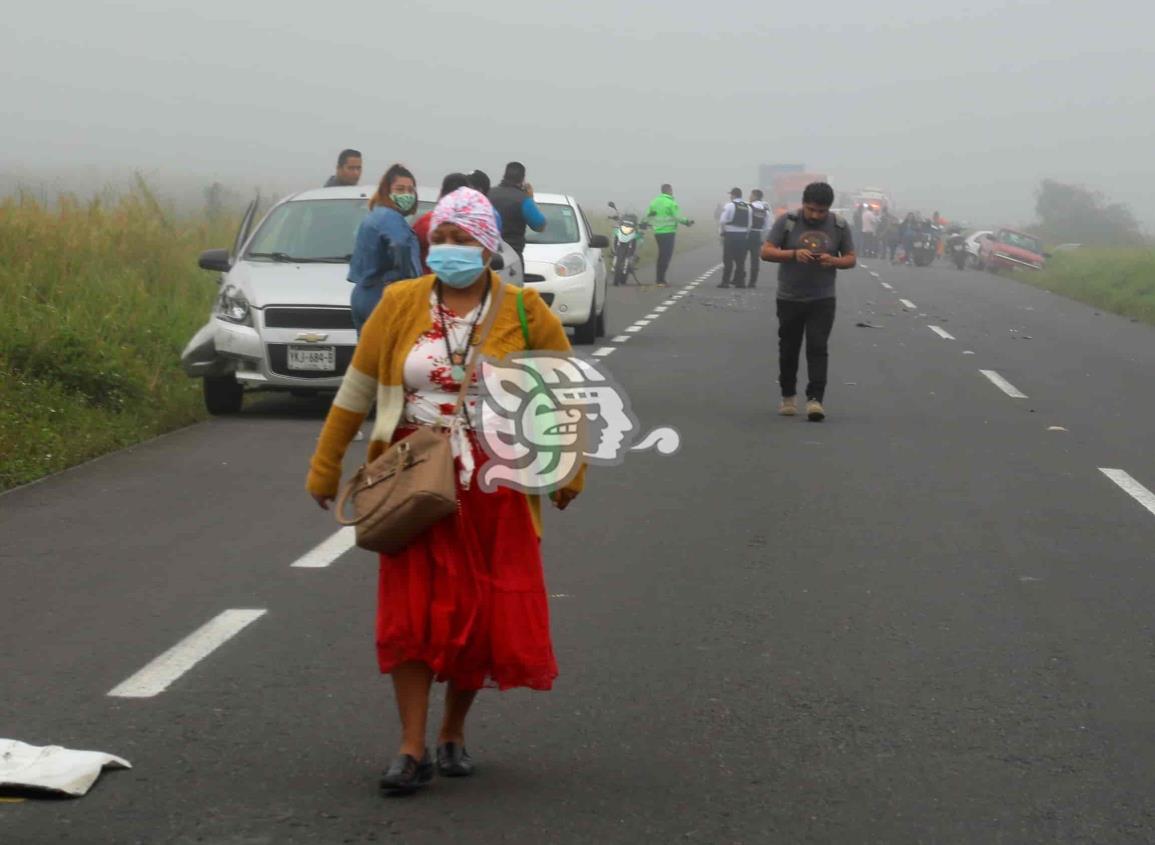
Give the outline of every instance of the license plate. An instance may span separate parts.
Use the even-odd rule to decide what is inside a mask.
[[[336,371],[336,357],[335,346],[297,346],[289,345],[288,350],[287,365],[289,370],[308,371]]]

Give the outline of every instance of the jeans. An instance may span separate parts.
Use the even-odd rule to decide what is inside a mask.
[[[667,282],[666,275],[673,256],[675,244],[675,233],[654,233],[658,249],[656,273],[656,280],[659,285]]]
[[[795,396],[797,392],[797,375],[801,345],[804,337],[806,342],[806,353],[809,382],[805,392],[808,399],[823,400],[827,383],[828,355],[828,340],[834,323],[836,298],[800,302],[777,299],[777,311],[779,322],[779,382],[783,398]]]
[[[384,288],[383,284],[379,283],[371,286],[366,286],[355,284],[351,293],[350,301],[354,326],[359,338],[363,326],[368,320],[382,296]]]
[[[761,250],[763,243],[763,233],[760,229],[759,231],[750,233],[748,242],[749,260],[750,261],[748,286],[752,288],[755,287],[759,275],[761,259]]]
[[[745,266],[746,257],[748,252],[749,232],[724,232],[723,237],[723,272],[721,285],[727,286],[732,282],[736,286],[744,286],[746,277]]]

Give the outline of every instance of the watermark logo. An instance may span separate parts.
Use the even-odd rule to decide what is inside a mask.
[[[670,427],[657,428],[635,444],[640,428],[625,391],[608,373],[589,361],[552,352],[533,351],[513,354],[499,361],[483,359],[480,366],[481,405],[478,432],[482,447],[491,459],[479,473],[480,489],[493,493],[500,485],[528,493],[548,493],[568,484],[578,474],[582,463],[604,466],[621,465],[628,452],[655,448],[663,455],[673,454],[680,446],[680,435]]]

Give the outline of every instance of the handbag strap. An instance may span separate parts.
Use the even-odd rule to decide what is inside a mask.
[[[517,304],[519,319],[527,350],[532,348],[531,340],[526,310],[524,302],[524,290],[519,288],[517,294]]]
[[[467,364],[463,380],[457,397],[452,416],[455,421],[463,409],[467,392],[481,354],[481,349],[488,337],[496,321],[505,290],[505,283],[498,278],[497,283],[497,290],[490,305],[490,309],[483,324],[476,346],[472,349]]]

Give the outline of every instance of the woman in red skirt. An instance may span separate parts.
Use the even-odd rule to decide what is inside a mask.
[[[449,426],[458,472],[458,512],[422,533],[401,554],[380,556],[376,635],[379,668],[392,676],[403,736],[398,755],[380,779],[386,792],[410,792],[430,782],[435,770],[446,776],[468,776],[474,765],[465,748],[465,722],[476,693],[483,687],[549,689],[558,672],[550,638],[548,605],[540,553],[540,500],[504,486],[484,493],[477,478],[487,459],[474,434],[481,408],[475,372],[460,419],[451,419],[469,356],[475,352],[495,360],[526,348],[571,352],[563,327],[535,290],[522,291],[525,320],[518,314],[517,289],[507,285],[491,330],[482,343],[481,330],[504,282],[486,266],[501,244],[491,204],[478,192],[463,187],[440,200],[431,225],[429,265],[435,274],[390,285],[366,325],[321,434],[310,467],[308,491],[326,509],[337,492],[343,455],[375,400],[379,408],[367,455],[370,461],[421,426]],[[436,767],[425,745],[430,691],[432,681],[447,682],[444,718],[437,733]],[[564,510],[583,487],[584,468],[573,481],[549,494],[556,508]]]

